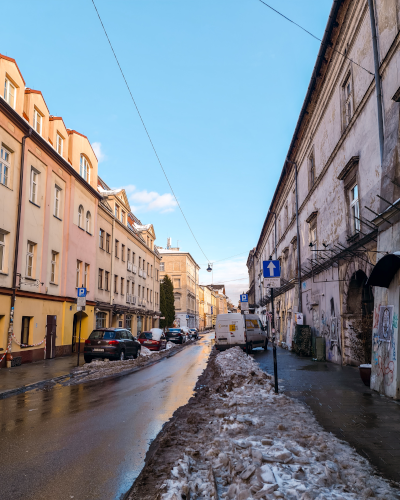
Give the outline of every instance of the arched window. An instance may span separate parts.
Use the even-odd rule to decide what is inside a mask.
[[[80,174],[89,184],[90,180],[90,164],[88,160],[87,160],[85,156],[81,155],[80,158]]]
[[[86,231],[89,233],[91,233],[91,215],[89,211],[87,211],[86,216]]]
[[[81,228],[83,228],[83,222],[84,212],[84,208],[81,204],[78,209],[78,226]]]

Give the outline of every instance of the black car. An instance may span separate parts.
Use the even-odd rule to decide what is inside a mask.
[[[121,328],[100,328],[92,331],[89,337],[85,342],[84,351],[84,359],[87,364],[94,358],[106,358],[114,360],[123,360],[132,357],[135,359],[140,355],[141,345],[132,335],[128,330]]]
[[[167,340],[174,343],[183,344],[187,340],[185,332],[180,328],[170,328],[166,331],[165,335]]]

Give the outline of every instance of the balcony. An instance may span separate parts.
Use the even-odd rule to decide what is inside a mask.
[[[137,274],[137,266],[133,264],[132,265],[132,273]]]
[[[129,260],[127,263],[127,270],[132,272],[132,264]]]
[[[139,267],[138,273],[139,277],[143,277],[143,270],[140,268]]]
[[[131,295],[131,304],[136,304],[137,300],[137,297],[133,295]]]
[[[147,274],[146,271],[143,270],[143,278],[146,279],[147,278]]]
[[[127,303],[131,303],[131,296],[130,294],[126,294],[126,301]]]

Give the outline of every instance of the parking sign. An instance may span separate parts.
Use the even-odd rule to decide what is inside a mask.
[[[77,297],[86,297],[86,288],[77,288]]]

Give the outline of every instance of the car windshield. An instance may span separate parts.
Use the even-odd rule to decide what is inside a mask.
[[[180,333],[180,329],[169,329],[169,331],[167,332],[172,333]]]
[[[90,335],[89,339],[102,339],[107,340],[116,338],[115,337],[115,333],[114,331],[94,330]]]
[[[196,329],[190,329],[190,331],[196,331]]]
[[[143,332],[140,336],[139,338],[142,339],[147,339],[151,340],[152,338],[152,332]]]

